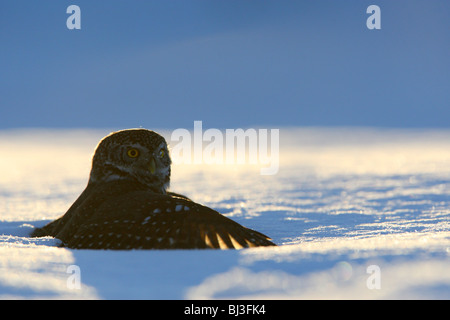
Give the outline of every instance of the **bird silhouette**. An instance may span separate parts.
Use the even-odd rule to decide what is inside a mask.
[[[167,144],[164,138],[156,132],[145,129],[128,129],[111,133],[100,141],[93,156],[91,173],[86,188],[64,215],[32,233],[33,237],[51,236],[60,239],[64,247],[79,249],[200,249],[204,248],[225,249],[235,249],[275,245],[266,235],[243,226],[212,209],[197,203],[182,195],[167,190],[170,183],[171,161]]]

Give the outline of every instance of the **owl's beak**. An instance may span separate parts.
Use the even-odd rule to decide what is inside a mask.
[[[154,174],[156,170],[156,164],[154,159],[152,156],[150,164],[150,170],[151,174]]]

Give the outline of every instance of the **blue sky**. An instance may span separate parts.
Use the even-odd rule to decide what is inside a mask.
[[[3,0],[0,4],[0,129],[29,127],[86,128],[126,128],[130,127],[163,128],[193,127],[194,120],[202,120],[204,128],[315,126],[450,127],[450,2],[445,0],[371,1],[227,0],[87,1],[81,0],[63,1],[45,0],[37,1]],[[81,30],[69,30],[66,26],[66,7],[76,3],[81,9]],[[381,9],[381,30],[370,30],[366,27],[367,7],[376,3]]]

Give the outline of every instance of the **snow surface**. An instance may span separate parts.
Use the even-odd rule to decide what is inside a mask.
[[[116,251],[72,250],[58,247],[58,240],[50,238],[28,238],[32,230],[62,215],[82,191],[87,182],[92,154],[99,139],[107,134],[109,130],[0,130],[0,298],[139,299],[212,299],[216,298],[317,299],[450,299],[450,131],[358,128],[280,128],[280,171],[274,176],[261,176],[258,165],[174,165],[171,190],[186,194],[194,200],[216,209],[238,222],[271,236],[278,247],[235,250]],[[81,283],[80,288],[73,287],[72,264],[79,267]],[[163,133],[170,142],[170,130]]]

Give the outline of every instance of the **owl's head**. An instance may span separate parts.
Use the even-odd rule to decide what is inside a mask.
[[[93,157],[92,166],[89,183],[100,182],[107,182],[115,180],[132,180],[137,181],[147,186],[156,192],[163,193],[168,188],[170,183],[171,161],[166,141],[162,136],[153,131],[145,129],[128,129],[112,133],[101,140],[97,147]]]

